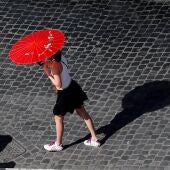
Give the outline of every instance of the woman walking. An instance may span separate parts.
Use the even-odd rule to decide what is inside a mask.
[[[44,145],[44,148],[48,151],[59,151],[63,150],[62,138],[64,133],[64,117],[67,112],[73,113],[75,109],[77,113],[82,119],[83,119],[86,124],[91,135],[90,139],[84,141],[84,145],[90,146],[99,147],[100,143],[97,138],[96,133],[93,122],[90,116],[85,109],[83,105],[84,101],[88,99],[86,94],[85,93],[76,81],[75,81],[70,77],[67,64],[67,61],[64,56],[61,55],[61,51],[59,51],[51,57],[50,60],[46,60],[44,61],[38,62],[38,64],[43,66],[44,71],[48,77],[51,81],[57,92],[57,100],[53,110],[54,118],[56,126],[56,139],[55,141],[48,144]]]

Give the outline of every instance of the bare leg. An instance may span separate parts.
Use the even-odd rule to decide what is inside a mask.
[[[62,139],[64,131],[64,116],[56,115],[55,114],[54,120],[55,118],[56,128],[56,135],[57,137],[56,142],[58,145],[62,144]]]
[[[92,140],[95,140],[96,142],[97,138],[96,133],[93,122],[90,116],[86,111],[84,107],[85,106],[81,106],[81,107],[76,109],[77,114],[82,118],[83,118],[83,119],[85,122],[91,134]]]

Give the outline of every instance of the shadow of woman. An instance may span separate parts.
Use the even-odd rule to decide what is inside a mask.
[[[155,82],[150,82],[137,87],[125,95],[123,99],[122,100],[122,106],[123,110],[119,113],[112,119],[108,125],[103,126],[98,129],[97,130],[97,134],[101,134],[102,133],[105,135],[103,139],[100,140],[101,144],[104,144],[109,137],[110,137],[117,131],[145,113],[155,111],[164,107],[170,104],[170,82],[168,81],[153,81]],[[66,146],[66,148],[73,145],[80,143],[89,138],[89,133],[88,135]]]
[[[122,105],[123,111],[117,114],[110,122],[110,124],[104,126],[99,128],[97,131],[98,134],[103,133],[105,134],[105,136],[101,141],[102,144],[105,143],[108,138],[113,135],[116,131],[120,129],[145,113],[155,111],[164,107],[170,104],[170,82],[168,81],[156,81],[152,82],[146,83],[144,85],[136,87],[136,88],[131,91],[127,94],[125,96],[122,100]]]
[[[0,152],[2,152],[8,144],[9,143],[12,141],[12,137],[9,135],[0,135]],[[12,161],[10,162],[0,163],[0,168],[14,168],[16,164],[14,164],[16,163]]]

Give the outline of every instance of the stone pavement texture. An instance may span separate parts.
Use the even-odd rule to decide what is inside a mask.
[[[7,136],[13,139],[8,141],[1,150],[0,155],[0,166],[8,168],[12,166],[16,168],[49,169],[87,169],[142,170],[170,170],[170,104],[170,46],[170,1],[114,0],[26,0],[0,0],[0,121],[0,131],[1,139]],[[65,118],[65,131],[64,138],[65,150],[59,153],[54,152],[50,153],[43,150],[43,144],[50,142],[50,140],[55,139],[55,125],[53,120],[52,111],[56,99],[56,95],[51,88],[51,84],[38,65],[17,65],[11,62],[8,57],[8,53],[11,46],[15,41],[33,31],[50,27],[63,30],[67,38],[67,42],[63,48],[63,54],[68,58],[70,71],[73,78],[79,82],[89,97],[89,101],[85,103],[86,108],[94,120],[98,135],[103,145],[99,148],[92,148],[84,146],[83,141],[87,136],[88,132],[82,120],[75,114],[71,115],[68,113]]]

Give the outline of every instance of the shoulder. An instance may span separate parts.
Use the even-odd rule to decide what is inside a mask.
[[[52,68],[55,68],[60,69],[62,66],[61,62],[59,62],[53,61],[51,64]]]
[[[61,72],[62,70],[62,64],[59,62],[53,61],[51,67],[52,65],[52,70],[54,71]]]

